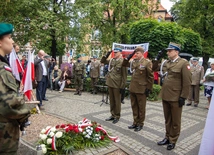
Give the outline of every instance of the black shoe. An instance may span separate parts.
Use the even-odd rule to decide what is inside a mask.
[[[82,94],[82,92],[79,92],[79,96],[83,95]]]
[[[174,149],[175,145],[176,144],[170,143],[169,143],[167,147],[167,150],[171,150]]]
[[[94,94],[97,94],[97,92],[94,92]]]
[[[123,101],[120,102],[123,104],[125,104],[125,102]]]
[[[194,104],[194,107],[198,107],[198,104]]]
[[[132,125],[127,127],[130,129],[134,129],[138,126],[136,125]]]
[[[79,95],[79,92],[75,92],[74,95]]]
[[[187,103],[186,106],[191,106],[191,103]]]
[[[94,94],[93,90],[91,93],[92,94]]]
[[[110,116],[112,117],[110,117],[104,120],[106,121],[110,121],[114,120],[114,117]]]
[[[138,126],[133,130],[136,132],[140,131],[143,127],[144,126]]]
[[[112,123],[115,124],[120,120],[116,118],[115,118]]]
[[[157,142],[158,145],[164,145],[169,144],[169,140],[166,138],[165,138],[161,141]]]
[[[48,101],[48,99],[46,98],[42,99],[45,101]]]

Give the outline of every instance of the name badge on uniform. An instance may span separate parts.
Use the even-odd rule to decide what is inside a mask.
[[[141,63],[139,68],[141,69],[146,67],[145,66],[144,67]]]

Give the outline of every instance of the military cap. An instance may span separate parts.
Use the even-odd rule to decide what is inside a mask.
[[[195,61],[199,61],[199,58],[194,57],[192,60]]]
[[[140,52],[144,52],[144,51],[143,47],[139,46],[137,47],[136,47],[135,51],[138,52],[139,51]]]
[[[81,54],[79,54],[75,57],[80,58],[81,56]]]
[[[98,57],[95,55],[92,57],[95,59]]]
[[[12,24],[4,23],[0,23],[0,36],[2,36],[7,34],[11,34],[13,31],[13,25]]]
[[[181,46],[180,44],[175,44],[177,43],[170,42],[167,48],[165,49],[168,50],[176,50],[180,52]]]
[[[114,48],[114,52],[116,53],[117,52],[122,52],[122,49],[120,48]]]

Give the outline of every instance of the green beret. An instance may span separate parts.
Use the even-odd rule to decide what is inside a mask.
[[[80,58],[81,56],[81,54],[79,54],[75,57]]]
[[[13,25],[11,24],[4,23],[0,23],[0,36],[6,35],[7,34],[11,34],[13,31]]]

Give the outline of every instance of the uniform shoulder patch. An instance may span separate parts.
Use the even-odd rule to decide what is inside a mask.
[[[12,69],[8,66],[4,66],[4,69],[8,71],[12,72]]]
[[[187,69],[190,70],[190,65],[187,65]]]

